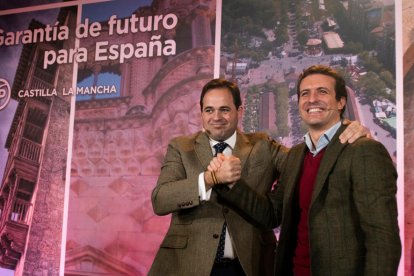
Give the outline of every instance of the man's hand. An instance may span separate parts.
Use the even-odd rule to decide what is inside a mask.
[[[234,156],[224,156],[223,154],[219,154],[217,157],[213,158],[208,167],[208,170],[214,172],[217,179],[218,184],[232,184],[240,179],[241,173],[241,163],[240,159]]]
[[[211,160],[209,165],[208,167],[208,171],[212,171],[216,172],[221,166],[221,165],[225,159],[225,158],[224,154],[220,153],[218,155]]]
[[[371,134],[369,129],[362,125],[357,121],[351,121],[347,119],[344,119],[343,123],[344,125],[348,125],[347,127],[342,133],[339,137],[341,143],[352,143],[358,139],[358,138],[363,137],[372,138]]]

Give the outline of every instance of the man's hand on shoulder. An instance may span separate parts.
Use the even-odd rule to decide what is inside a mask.
[[[360,122],[356,121],[351,121],[347,119],[344,119],[343,124],[347,126],[345,130],[343,131],[339,137],[341,143],[347,143],[345,142],[351,143],[355,142],[358,138],[363,137],[372,138],[370,131],[368,128],[360,124]]]

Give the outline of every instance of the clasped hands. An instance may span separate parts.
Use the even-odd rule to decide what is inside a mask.
[[[222,154],[219,154],[211,160],[208,168],[208,172],[205,173],[206,177],[206,184],[209,184],[211,186],[221,184],[229,185],[233,184],[240,179],[241,173],[241,162],[239,158],[232,155],[230,156],[226,156]]]

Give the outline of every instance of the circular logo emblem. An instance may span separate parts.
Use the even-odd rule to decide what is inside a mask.
[[[10,101],[11,91],[9,83],[5,80],[0,78],[0,110],[4,109]]]

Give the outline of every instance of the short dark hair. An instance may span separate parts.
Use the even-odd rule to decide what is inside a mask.
[[[220,88],[227,88],[230,92],[232,95],[234,104],[235,104],[237,110],[242,104],[242,99],[241,101],[240,91],[237,85],[237,84],[234,83],[230,81],[224,79],[216,78],[218,79],[213,79],[206,83],[203,88],[201,93],[200,100],[200,106],[202,111],[203,109],[203,99],[206,93],[210,90]]]
[[[341,98],[345,98],[345,101],[347,101],[347,91],[345,81],[341,75],[335,70],[330,67],[323,65],[313,65],[303,71],[299,76],[297,83],[297,93],[298,99],[299,101],[300,89],[300,85],[303,79],[310,75],[316,74],[320,74],[324,75],[329,76],[335,79],[335,97],[338,102]],[[344,111],[345,113],[345,105],[343,109],[342,108],[340,115],[342,119],[343,116]]]

